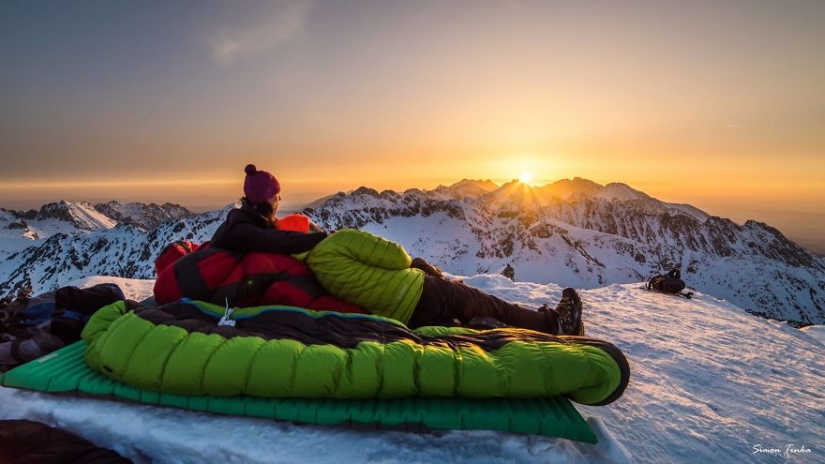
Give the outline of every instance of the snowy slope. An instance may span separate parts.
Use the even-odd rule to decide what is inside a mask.
[[[368,462],[385,463],[494,463],[591,462],[638,463],[825,462],[825,345],[810,334],[821,333],[822,326],[798,330],[785,324],[754,318],[732,304],[698,293],[692,300],[640,290],[641,283],[616,285],[582,292],[588,334],[619,345],[631,362],[631,384],[622,398],[607,407],[578,407],[594,428],[601,443],[592,445],[542,437],[488,432],[452,432],[424,433],[325,427],[210,415],[148,406],[60,397],[0,388],[0,418],[28,418],[71,429],[103,446],[111,447],[138,462],[191,463],[218,462],[271,463],[311,462],[316,463]],[[559,299],[561,288],[554,284],[514,283],[500,276],[479,275],[463,279],[467,283],[510,300],[530,305]],[[104,281],[117,281],[134,300],[151,294],[152,281],[97,277],[78,282],[85,286]]]

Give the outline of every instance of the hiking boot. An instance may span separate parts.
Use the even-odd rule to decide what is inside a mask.
[[[436,267],[432,265],[423,259],[423,258],[417,257],[412,260],[410,267],[419,269],[425,272],[425,274],[438,278],[442,280],[446,280],[442,272]]]
[[[566,287],[563,291],[562,297],[554,311],[558,316],[558,335],[583,335],[582,314],[582,303],[580,297],[574,289]]]

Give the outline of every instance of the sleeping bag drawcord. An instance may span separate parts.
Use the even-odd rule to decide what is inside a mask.
[[[230,319],[232,313],[238,308],[230,308],[228,305],[228,297],[226,300],[225,313],[218,323],[219,326],[230,326],[234,327],[237,321]]]

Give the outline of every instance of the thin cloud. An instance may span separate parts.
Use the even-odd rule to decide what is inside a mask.
[[[746,126],[734,124],[725,124],[725,127],[732,128],[732,129],[749,130],[750,128]]]
[[[212,49],[212,58],[214,62],[223,65],[229,64],[240,57],[251,55],[269,50],[288,42],[302,32],[311,6],[309,1],[301,1],[279,6],[267,15],[265,19],[244,27],[227,28],[223,30],[219,37],[211,37],[208,41]]]

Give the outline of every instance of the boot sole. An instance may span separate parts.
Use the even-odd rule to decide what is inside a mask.
[[[567,297],[571,299],[574,307],[578,311],[577,318],[577,324],[573,327],[573,331],[572,335],[584,336],[584,326],[582,318],[583,308],[582,302],[580,297],[575,289],[569,288],[563,289],[563,297]]]

